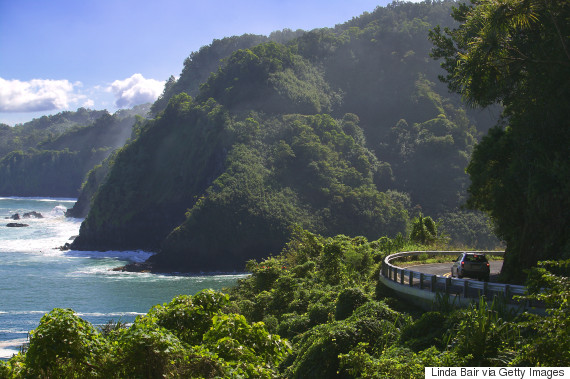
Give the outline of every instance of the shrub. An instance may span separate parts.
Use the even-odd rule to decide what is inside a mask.
[[[450,331],[451,341],[451,348],[461,356],[470,356],[468,363],[470,365],[498,365],[505,366],[509,364],[512,359],[512,354],[509,353],[520,338],[520,327],[515,323],[506,321],[500,317],[498,312],[494,310],[492,306],[488,306],[483,297],[481,297],[478,306],[471,305],[455,328],[455,331]]]
[[[272,366],[276,366],[291,351],[288,343],[277,335],[268,333],[263,322],[248,324],[244,316],[234,314],[226,315],[222,314],[213,317],[213,324],[211,328],[204,336],[204,344],[213,352],[226,361],[233,361],[241,363],[255,363]]]
[[[454,353],[450,352],[439,352],[436,348],[432,347],[423,351],[416,353],[408,349],[396,346],[392,346],[385,350],[378,356],[372,355],[368,353],[369,347],[367,343],[361,343],[347,354],[340,354],[340,369],[352,377],[365,378],[385,378],[398,379],[419,378],[424,377],[424,373],[425,367],[444,367],[465,365],[465,360]]]
[[[283,320],[280,324],[277,332],[287,338],[292,339],[298,335],[303,333],[310,329],[311,325],[308,315],[301,315],[294,313],[291,313],[282,315]]]
[[[340,293],[336,303],[335,316],[335,320],[343,320],[350,316],[354,310],[360,306],[368,301],[367,297],[360,288],[349,288],[344,290]]]
[[[520,356],[516,358],[515,363],[521,365],[534,366],[539,365],[557,367],[570,366],[570,278],[570,260],[538,262],[538,267],[529,270],[527,285],[529,289],[529,294],[522,298],[533,301],[542,301],[546,308],[546,316],[528,315],[529,320],[520,325],[533,332],[534,338],[521,349]]]
[[[25,364],[30,376],[36,377],[62,377],[89,376],[101,368],[108,350],[106,342],[99,332],[89,323],[80,318],[70,309],[61,309],[57,308],[43,316],[38,327],[30,335],[30,344],[25,356]]]
[[[155,378],[156,377],[172,377],[176,373],[182,370],[184,366],[184,360],[185,350],[181,341],[171,332],[165,328],[158,325],[149,317],[138,317],[134,324],[119,338],[117,352],[117,363],[118,376]]]
[[[212,318],[216,315],[221,313],[223,308],[229,301],[229,296],[209,289],[198,292],[195,296],[182,295],[174,298],[170,303],[153,307],[148,313],[147,317],[151,318],[158,325],[170,331],[183,341],[191,345],[200,344],[203,336],[212,326]]]
[[[339,354],[347,354],[360,343],[366,343],[375,350],[380,351],[393,344],[398,340],[399,330],[395,323],[386,319],[367,317],[362,314],[357,316],[356,314],[345,320],[325,324],[317,325],[299,337],[296,345],[295,356],[288,361],[289,365],[285,371],[287,377],[316,377],[320,378],[347,377],[346,371],[339,374],[340,365]]]
[[[402,344],[417,352],[432,346],[439,348],[445,347],[444,336],[447,331],[446,316],[439,312],[427,312],[422,314],[420,318],[402,330],[401,339]]]
[[[326,305],[319,303],[309,306],[308,313],[310,325],[314,326],[315,325],[327,323],[331,319],[331,315],[333,311],[333,307],[329,305]]]

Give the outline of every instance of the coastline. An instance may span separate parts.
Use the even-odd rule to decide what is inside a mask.
[[[161,275],[171,275],[192,277],[193,276],[208,276],[231,275],[250,275],[250,272],[233,270],[235,271],[193,271],[183,272],[164,269],[156,268],[152,262],[145,261],[143,262],[133,262],[111,269],[112,271],[136,273],[147,273]]]

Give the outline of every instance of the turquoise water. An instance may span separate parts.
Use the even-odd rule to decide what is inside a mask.
[[[63,213],[75,203],[73,199],[0,198],[0,358],[10,358],[26,340],[28,332],[37,326],[42,316],[54,308],[71,308],[84,319],[96,325],[104,324],[110,320],[132,322],[136,316],[145,313],[154,305],[170,301],[173,297],[182,294],[194,294],[203,288],[221,289],[232,285],[245,274],[184,276],[180,275],[159,275],[144,273],[124,273],[110,270],[129,262],[146,260],[151,254],[143,251],[120,252],[116,251],[103,252],[59,251],[58,247],[69,241],[70,237],[77,235],[82,220],[65,218]],[[17,213],[22,214],[31,211],[41,212],[44,219],[23,219],[16,221],[5,218]],[[5,227],[8,222],[17,222],[30,225],[22,228]]]

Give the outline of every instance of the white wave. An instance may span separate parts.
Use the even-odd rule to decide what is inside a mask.
[[[66,219],[64,216],[50,217],[49,216],[41,219],[26,219],[25,222],[30,227],[22,228],[15,228],[0,236],[0,252],[35,253],[45,255],[61,255],[60,250],[54,250],[68,242],[70,242],[70,238],[79,234],[79,230],[82,219]]]
[[[153,252],[143,251],[144,250],[130,251],[85,251],[72,250],[64,252],[64,255],[68,257],[84,258],[105,259],[113,259],[123,261],[127,261],[139,263],[144,262],[154,254]]]
[[[22,345],[23,344],[28,342],[28,339],[26,338],[19,338],[15,339],[8,340],[2,341],[0,341],[0,348],[13,347],[17,347]]]
[[[17,349],[12,349],[0,348],[0,359],[8,359],[12,358],[13,355],[18,354],[19,350],[19,348]]]
[[[123,317],[144,315],[147,313],[135,312],[113,312],[109,313],[91,312],[77,312],[76,315],[80,317]]]
[[[28,332],[27,330],[15,329],[0,329],[0,333],[18,334],[27,334]],[[0,341],[0,345],[2,342],[3,341]]]
[[[37,254],[47,256],[57,256],[63,254],[57,248],[65,243],[68,239],[57,238],[53,237],[53,238],[30,239],[14,240],[7,240],[2,241],[2,245],[0,247],[0,252],[13,252],[33,254]]]
[[[158,274],[147,272],[133,272],[114,270],[114,269],[126,263],[119,261],[113,260],[101,265],[89,267],[67,274],[68,277],[75,277],[89,275],[105,276],[107,279],[115,281],[132,281],[133,279],[147,283],[169,281],[175,281],[188,280],[188,275]]]
[[[4,341],[0,341],[0,359],[7,359],[18,353],[20,351],[20,347],[28,342],[28,338],[19,338],[17,339],[8,340]]]
[[[31,311],[6,311],[0,312],[0,313],[4,314],[13,315],[19,315],[38,314],[45,314],[49,312],[50,311],[46,311],[35,310]]]
[[[30,200],[46,202],[75,202],[78,200],[75,198],[66,198],[38,197],[21,197],[15,196],[13,197],[0,197],[0,200]]]

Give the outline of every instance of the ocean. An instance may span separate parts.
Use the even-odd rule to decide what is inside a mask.
[[[142,262],[152,255],[144,251],[110,251],[104,252],[62,251],[57,249],[79,233],[81,219],[66,218],[63,213],[74,204],[75,199],[27,198],[0,198],[0,359],[11,358],[27,340],[28,332],[37,327],[42,316],[55,308],[71,308],[81,317],[95,325],[102,325],[111,320],[131,323],[137,316],[145,313],[154,305],[168,302],[177,295],[186,294],[192,295],[205,288],[219,290],[233,285],[246,274],[162,275],[146,273],[131,273],[112,271],[112,269],[130,262]],[[20,216],[33,211],[41,213],[44,218],[9,219],[17,212]],[[11,222],[27,224],[27,227],[6,227]]]

